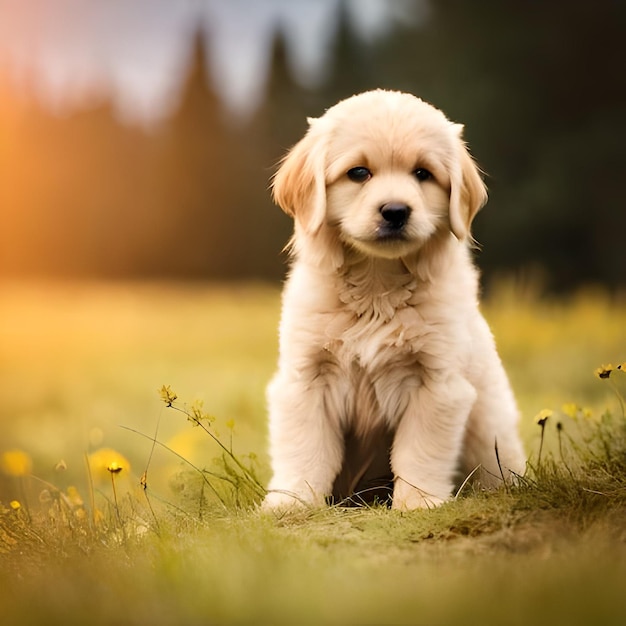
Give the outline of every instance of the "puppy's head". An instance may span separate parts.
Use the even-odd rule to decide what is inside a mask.
[[[296,220],[296,235],[314,236],[323,228],[335,229],[343,243],[371,256],[398,258],[417,250],[437,233],[447,229],[461,241],[468,237],[472,220],[486,200],[486,189],[461,137],[462,127],[452,123],[438,110],[414,96],[398,92],[375,90],[351,97],[330,108],[322,118],[310,120],[308,133],[285,157],[273,181],[274,200]]]

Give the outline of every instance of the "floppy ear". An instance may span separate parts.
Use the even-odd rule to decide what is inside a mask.
[[[309,119],[310,128],[305,137],[292,148],[283,159],[278,170],[273,178],[272,187],[274,201],[289,215],[293,217],[301,225],[305,232],[315,234],[323,224],[326,211],[325,156],[325,149],[322,142],[314,129],[315,120]]]
[[[477,212],[483,207],[487,200],[487,189],[480,176],[478,168],[474,162],[461,138],[462,126],[456,125],[460,143],[459,150],[460,166],[452,177],[449,209],[451,230],[458,240],[463,240],[469,236],[471,224]]]

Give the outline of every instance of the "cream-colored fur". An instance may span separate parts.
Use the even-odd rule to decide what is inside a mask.
[[[517,408],[488,326],[477,308],[478,279],[468,248],[471,220],[487,199],[485,187],[461,137],[462,127],[452,123],[438,110],[410,94],[378,90],[345,99],[311,122],[307,134],[285,157],[273,181],[274,200],[296,220],[291,247],[294,262],[284,290],[278,370],[268,389],[271,450],[273,475],[263,507],[270,509],[303,504],[323,505],[347,459],[346,434],[351,433],[375,448],[378,432],[391,432],[390,466],[393,473],[393,508],[408,509],[438,505],[451,495],[455,482],[480,466],[480,481],[489,487],[525,469],[525,457],[516,430]],[[406,222],[390,232],[380,209],[391,202],[410,208]],[[369,179],[354,181],[347,173],[355,167],[367,168]]]

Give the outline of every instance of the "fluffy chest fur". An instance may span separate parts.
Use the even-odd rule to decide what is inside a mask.
[[[365,370],[374,370],[388,360],[401,355],[415,353],[419,348],[417,339],[426,329],[426,323],[412,299],[418,287],[416,279],[400,264],[391,262],[376,262],[367,258],[343,268],[339,272],[334,285],[339,306],[329,317],[325,332],[327,340],[323,347],[342,360],[349,362],[356,361]]]
[[[311,385],[324,385],[328,390],[328,414],[335,416],[343,428],[368,431],[378,422],[392,428],[404,411],[412,389],[446,377],[454,369],[468,369],[470,335],[467,327],[473,317],[474,296],[460,297],[459,291],[467,292],[467,283],[472,284],[475,272],[461,247],[457,260],[449,253],[441,258],[454,259],[436,268],[439,280],[425,279],[415,269],[417,261],[386,260],[347,256],[345,262],[331,277],[319,275],[314,268],[299,266],[286,289],[281,345],[281,351],[290,364],[298,363],[298,376]],[[303,284],[309,286],[306,294],[297,287]],[[455,283],[463,283],[463,290],[454,288]],[[298,311],[294,318],[290,314],[296,307]],[[301,272],[308,274],[306,280],[302,280]],[[309,320],[305,327],[302,319]]]
[[[337,301],[328,315],[324,333],[327,339],[326,348],[349,360],[357,359],[362,368],[374,371],[398,360],[416,362],[431,370],[461,365],[458,358],[468,340],[468,325],[476,313],[476,275],[465,249],[449,240],[447,254],[441,256],[447,261],[425,273],[419,259],[381,260],[364,257],[353,259],[349,257],[335,277],[331,288]]]

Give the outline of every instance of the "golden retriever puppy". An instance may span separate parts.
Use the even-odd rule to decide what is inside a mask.
[[[477,306],[478,277],[469,253],[470,224],[486,200],[486,189],[461,137],[462,126],[450,122],[442,112],[410,94],[376,89],[347,99],[330,108],[320,119],[312,119],[307,134],[285,157],[273,181],[274,199],[296,221],[291,246],[293,264],[283,292],[279,368],[268,389],[272,476],[264,509],[323,504],[329,500],[382,498],[389,492],[393,508],[405,510],[435,506],[445,501],[463,478],[473,472],[488,487],[524,471],[525,457],[516,429],[518,416],[515,401],[489,329]]]

